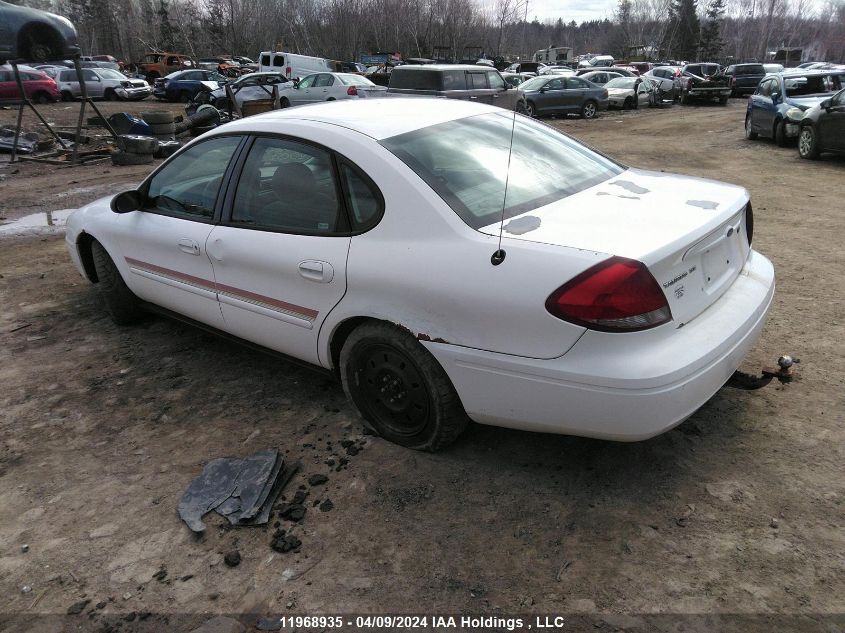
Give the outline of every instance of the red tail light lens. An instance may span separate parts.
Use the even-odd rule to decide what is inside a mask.
[[[546,308],[554,317],[595,330],[614,332],[635,331],[647,329],[669,322],[672,317],[668,303],[661,289],[645,265],[638,261],[617,257],[613,257],[590,268],[559,288],[549,296],[546,302]]]
[[[602,93],[603,98],[608,98],[609,94],[609,93],[607,89],[604,89]]]
[[[356,86],[352,85],[354,86],[349,86],[347,90],[347,94],[350,96],[357,96],[358,92]]]

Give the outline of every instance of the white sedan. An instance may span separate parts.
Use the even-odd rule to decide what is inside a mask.
[[[115,322],[134,322],[147,309],[163,310],[335,372],[368,425],[387,439],[412,448],[434,450],[456,439],[470,419],[483,424],[628,441],[645,439],[668,430],[691,415],[723,386],[761,333],[775,291],[772,263],[751,248],[752,216],[748,193],[740,186],[625,167],[542,123],[490,106],[457,100],[399,98],[340,102],[278,111],[234,121],[199,137],[156,169],[138,188],[88,205],[72,214],[67,224],[67,248],[80,274],[97,285]]]

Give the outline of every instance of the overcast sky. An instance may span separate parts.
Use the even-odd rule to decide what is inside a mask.
[[[542,22],[548,19],[556,20],[558,17],[567,22],[574,20],[579,23],[586,20],[607,18],[612,18],[617,5],[617,0],[528,0],[528,19],[531,20],[535,17]],[[492,4],[494,0],[484,0],[488,4]]]

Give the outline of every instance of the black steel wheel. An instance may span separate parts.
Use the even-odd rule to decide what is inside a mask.
[[[452,384],[445,372],[428,350],[406,332],[390,324],[382,322],[369,322],[360,326],[350,334],[343,346],[340,356],[340,373],[345,392],[358,409],[367,425],[387,440],[412,449],[435,451],[453,442],[467,425],[468,419]]]

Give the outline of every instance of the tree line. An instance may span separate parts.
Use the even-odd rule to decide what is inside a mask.
[[[348,61],[358,60],[361,54],[396,51],[406,57],[430,57],[443,50],[460,60],[466,47],[480,47],[488,57],[524,58],[550,45],[572,47],[576,53],[608,53],[624,60],[633,46],[644,46],[653,58],[711,61],[764,61],[768,52],[783,47],[802,47],[811,58],[845,63],[845,0],[775,0],[620,0],[616,10],[604,18],[580,22],[531,18],[524,0],[11,0],[64,15],[76,25],[85,54],[110,54],[124,61],[137,61],[146,52],[154,50],[184,53],[197,58],[229,53],[255,58],[260,50],[275,49]]]

